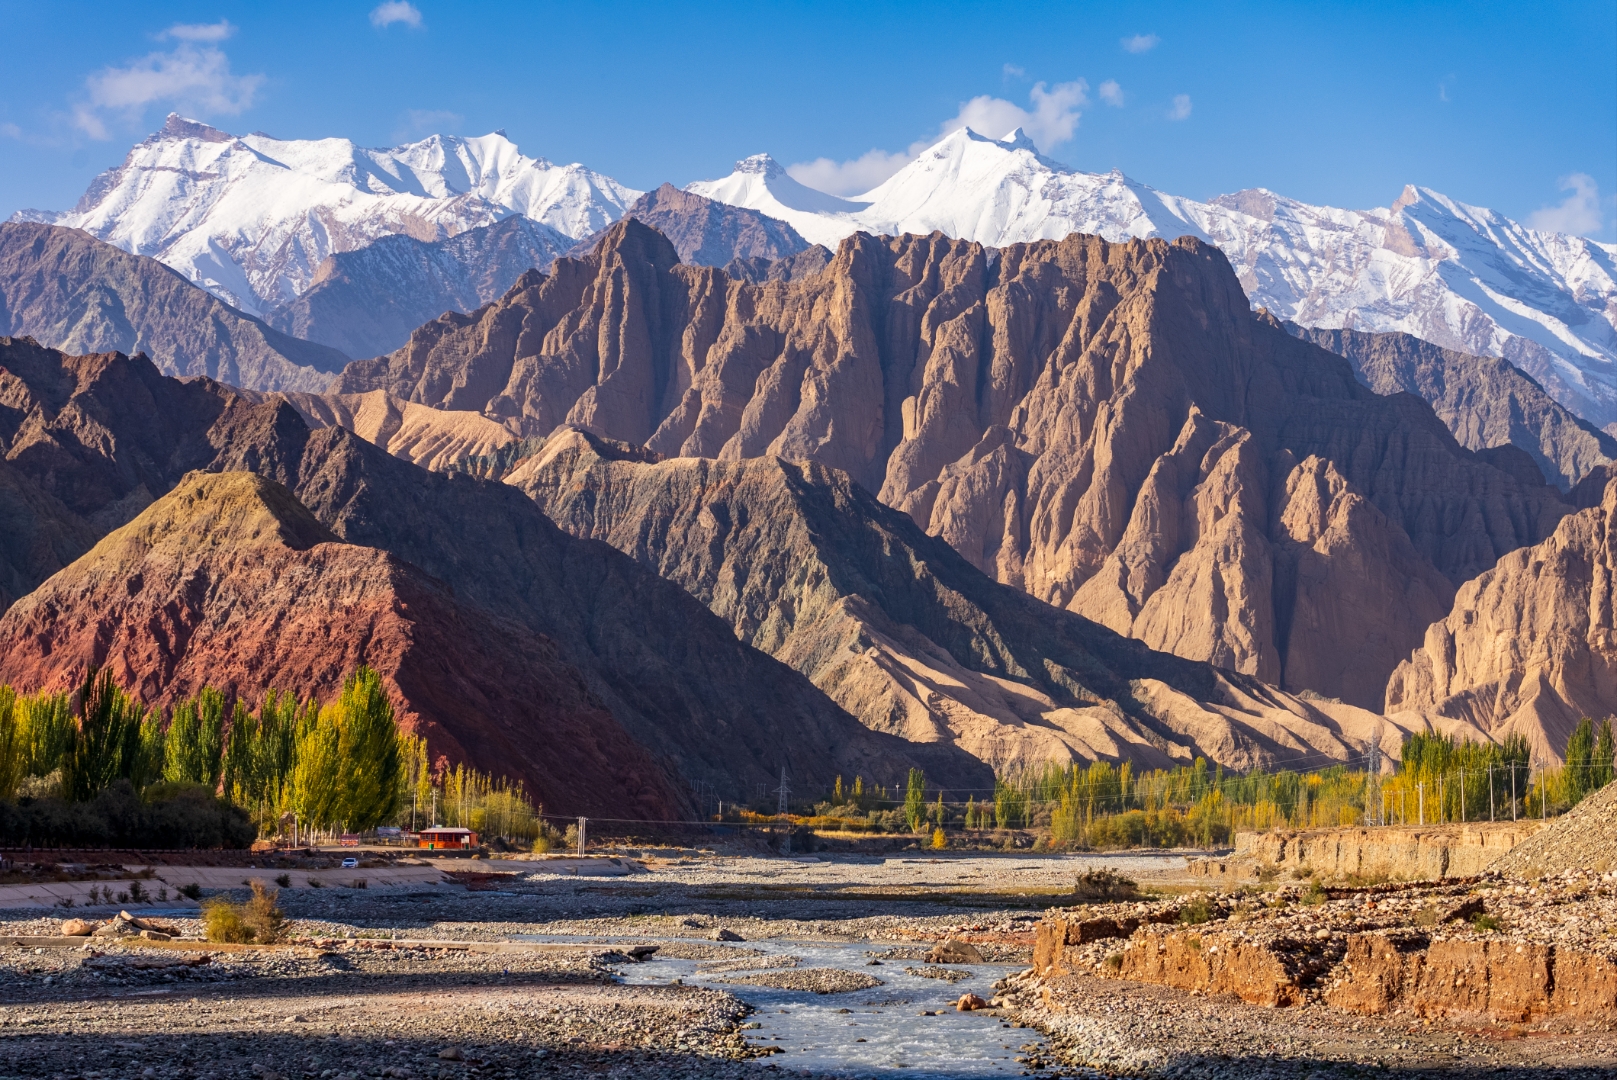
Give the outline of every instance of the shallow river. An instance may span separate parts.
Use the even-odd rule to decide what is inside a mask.
[[[731,992],[758,1010],[747,1020],[760,1026],[746,1033],[752,1043],[778,1045],[783,1052],[763,1060],[784,1069],[804,1069],[850,1076],[985,1077],[1022,1075],[1025,1067],[1014,1059],[1029,1056],[1021,1047],[1035,1043],[1042,1053],[1045,1040],[1036,1030],[1017,1028],[983,1012],[958,1012],[953,1003],[969,991],[989,1000],[994,981],[1025,966],[1002,964],[942,965],[971,975],[955,983],[905,973],[905,967],[925,968],[926,961],[882,958],[879,967],[868,964],[890,945],[771,941],[747,941],[736,949],[759,950],[759,968],[708,973],[697,970],[712,961],[657,959],[620,968],[627,984],[667,984],[677,978],[685,984],[706,986]],[[796,969],[831,968],[872,975],[884,985],[844,993],[820,994],[732,983],[724,980],[761,971],[793,970],[767,966],[771,957],[797,957]],[[655,942],[637,938],[625,945]]]

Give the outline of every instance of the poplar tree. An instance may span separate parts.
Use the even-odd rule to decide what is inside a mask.
[[[114,683],[109,671],[90,668],[79,691],[79,713],[61,760],[63,794],[71,801],[87,801],[120,778],[128,778],[139,765],[144,708],[130,699]]]
[[[924,796],[925,777],[923,771],[917,768],[910,768],[908,775],[908,782],[905,803],[905,817],[912,832],[919,831],[921,824],[926,819],[926,806]]]
[[[16,695],[10,686],[0,686],[0,801],[9,801],[14,798],[18,786],[26,774],[27,760],[27,741],[22,712],[17,706]]]
[[[350,830],[363,831],[395,816],[404,795],[405,755],[393,708],[377,673],[369,667],[361,667],[345,682],[337,708],[340,723],[339,782],[342,792],[342,818]]]
[[[211,790],[218,789],[223,765],[225,714],[225,699],[219,691],[205,685],[196,696],[176,703],[172,711],[165,747],[165,760],[163,778],[172,782],[199,784]]]

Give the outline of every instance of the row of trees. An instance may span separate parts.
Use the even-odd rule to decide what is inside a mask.
[[[12,802],[22,794],[53,795],[69,803],[86,803],[119,782],[156,796],[183,788],[202,789],[247,810],[264,833],[276,833],[289,818],[303,828],[363,831],[418,811],[423,825],[430,806],[438,809],[447,822],[531,839],[540,833],[538,812],[519,785],[472,771],[429,762],[425,741],[401,731],[379,674],[364,666],[345,679],[337,699],[324,705],[270,689],[255,710],[208,687],[174,704],[167,715],[148,709],[118,686],[108,670],[90,671],[76,693],[19,696],[9,687],[0,687],[0,802]]]
[[[1396,772],[1389,776],[1340,765],[1313,771],[1283,770],[1230,774],[1200,758],[1182,767],[1136,772],[1131,763],[1053,764],[999,775],[991,799],[947,803],[941,791],[929,802],[924,773],[911,769],[901,799],[856,777],[850,788],[838,777],[831,799],[818,805],[815,816],[799,822],[823,827],[927,833],[940,828],[1041,830],[1050,845],[1106,848],[1225,843],[1238,831],[1339,826],[1366,823],[1473,822],[1560,813],[1613,780],[1617,755],[1612,722],[1584,719],[1570,738],[1563,768],[1536,765],[1525,738],[1515,734],[1498,743],[1471,742],[1436,734],[1415,734],[1405,740]]]

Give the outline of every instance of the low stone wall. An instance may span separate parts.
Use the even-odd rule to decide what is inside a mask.
[[[1328,880],[1370,880],[1413,881],[1475,876],[1543,826],[1537,821],[1460,825],[1359,827],[1355,828],[1238,833],[1234,854],[1228,858],[1195,860],[1190,865],[1190,874],[1212,880],[1239,883],[1275,873],[1295,872],[1304,877],[1318,876]]]

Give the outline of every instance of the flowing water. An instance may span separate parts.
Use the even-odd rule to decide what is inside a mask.
[[[954,982],[908,974],[904,969],[928,967],[925,960],[882,958],[879,967],[868,962],[891,946],[878,944],[772,941],[749,941],[736,947],[738,964],[748,957],[759,966],[712,972],[710,961],[653,958],[621,969],[625,983],[663,986],[674,980],[729,991],[757,1010],[747,1021],[759,1026],[745,1032],[752,1043],[778,1046],[783,1052],[761,1060],[782,1069],[859,1077],[897,1075],[935,1078],[1021,1076],[1027,1067],[1015,1059],[1030,1056],[1022,1047],[1035,1044],[1041,1057],[1045,1040],[1035,1029],[1012,1027],[997,1015],[956,1011],[954,1004],[965,992],[992,999],[994,982],[1026,965],[994,964],[941,964],[971,977]],[[763,971],[777,972],[795,970],[776,966],[788,957],[798,959],[794,969],[831,968],[872,975],[884,985],[828,995],[735,983],[726,980]],[[655,943],[655,939],[636,939],[624,945]]]

